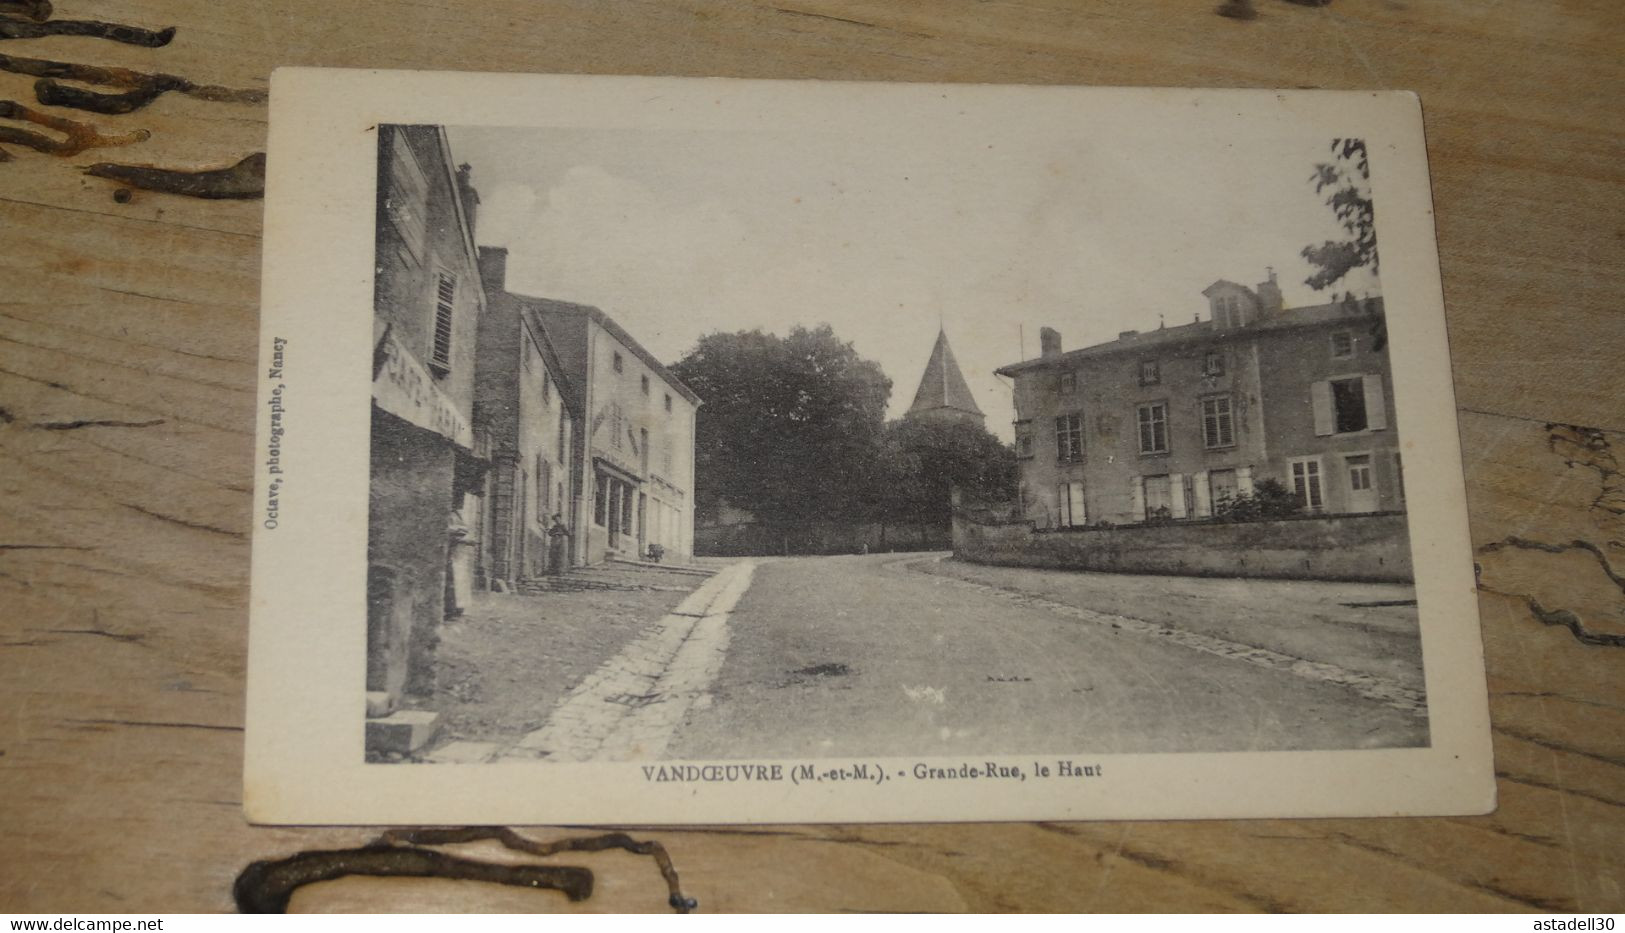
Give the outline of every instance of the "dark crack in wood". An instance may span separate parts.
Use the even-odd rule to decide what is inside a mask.
[[[1533,617],[1542,624],[1567,628],[1574,637],[1583,644],[1607,647],[1625,647],[1625,635],[1595,632],[1588,629],[1578,615],[1567,609],[1548,610],[1535,598],[1527,594],[1502,591],[1480,583],[1477,588],[1483,592],[1523,601]]]
[[[53,6],[50,0],[0,0],[0,15],[7,16],[20,16],[35,22],[43,22],[51,17],[53,10]]]
[[[38,132],[0,125],[0,142],[25,146],[41,152],[63,157],[75,155],[92,148],[118,146],[141,142],[150,138],[150,131],[139,129],[123,134],[103,134],[92,125],[62,118],[40,112],[15,101],[0,100],[0,118],[29,122],[61,133],[66,139],[58,140]]]
[[[379,842],[390,844],[444,845],[493,840],[510,849],[539,857],[546,857],[565,852],[595,852],[610,849],[619,849],[653,858],[667,884],[669,905],[679,913],[687,913],[697,908],[697,901],[682,894],[679,876],[669,854],[659,842],[652,840],[639,841],[624,833],[613,832],[595,836],[570,838],[546,842],[529,839],[505,827],[461,827],[405,830],[391,830],[381,836]]]
[[[166,424],[166,419],[151,419],[143,421],[99,420],[78,420],[58,422],[36,422],[29,425],[30,428],[52,431],[65,431],[93,427],[140,428]]]
[[[1559,423],[1547,423],[1545,427],[1548,433],[1547,442],[1548,449],[1562,458],[1566,466],[1591,469],[1598,474],[1601,488],[1591,505],[1592,510],[1605,512],[1614,518],[1625,517],[1625,478],[1605,432],[1599,429]]]
[[[176,32],[175,26],[155,30],[95,20],[53,20],[35,21],[0,18],[0,39],[35,39],[56,36],[75,36],[99,38],[120,43],[158,49],[170,43]]]
[[[85,174],[114,180],[131,187],[205,199],[252,199],[264,197],[266,153],[253,153],[227,168],[191,171],[145,165],[130,165],[115,163],[97,163],[85,169]]]
[[[1527,539],[1517,536],[1509,536],[1500,541],[1488,543],[1477,549],[1480,554],[1495,552],[1509,547],[1558,554],[1576,550],[1593,554],[1604,574],[1625,594],[1625,577],[1614,569],[1606,553],[1598,546],[1582,539],[1577,539],[1565,544],[1555,544]]]
[[[592,893],[593,877],[590,870],[573,866],[509,865],[483,862],[430,850],[379,843],[354,849],[305,851],[281,860],[256,861],[245,868],[235,881],[232,894],[241,913],[285,913],[293,893],[302,886],[349,876],[442,878],[508,885],[541,890],[560,890],[572,901],[584,900]]]

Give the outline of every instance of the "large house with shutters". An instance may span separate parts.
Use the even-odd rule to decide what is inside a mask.
[[[1253,288],[1222,280],[1204,290],[1208,313],[1190,323],[1146,332],[1126,331],[1110,342],[1063,352],[1058,332],[1043,328],[1040,357],[997,370],[1014,381],[1020,510],[1038,529],[1205,519],[1221,514],[1227,502],[1252,493],[1263,479],[1274,479],[1296,495],[1305,514],[1341,514],[1404,510],[1405,493],[1381,298],[1345,299],[1327,304],[1286,309],[1274,273]]]

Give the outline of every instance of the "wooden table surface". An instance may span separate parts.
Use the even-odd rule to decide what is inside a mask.
[[[1276,910],[1621,911],[1625,901],[1625,481],[1618,470],[1625,436],[1625,144],[1625,8],[1616,0],[1334,0],[1324,7],[1254,0],[1255,19],[1216,16],[1218,0],[940,0],[926,5],[847,0],[389,2],[225,4],[200,0],[59,0],[55,16],[178,29],[163,49],[68,35],[0,40],[0,54],[166,72],[204,83],[263,90],[275,65],[973,82],[1415,89],[1426,117],[1490,685],[1501,808],[1479,818],[1137,823],[862,825],[644,831],[667,846],[701,910]],[[169,94],[130,114],[102,116],[36,104],[32,77],[0,73],[0,97],[116,132],[151,131],[145,142],[59,157],[0,140],[0,357],[0,911],[151,912],[229,910],[231,880],[250,860],[371,839],[372,829],[258,829],[243,821],[240,797],[261,202],[207,200],[142,191],[119,204],[113,182],[80,173],[91,162],[114,160],[197,169],[226,166],[264,147],[265,106]],[[598,872],[598,893],[579,905],[552,894],[446,882],[344,880],[300,893],[295,909],[666,910],[666,890],[650,860],[612,852],[566,858]]]

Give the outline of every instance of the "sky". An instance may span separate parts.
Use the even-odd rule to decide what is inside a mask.
[[[676,362],[705,333],[757,329],[784,335],[794,326],[826,323],[894,380],[889,416],[899,417],[910,404],[939,328],[943,328],[991,431],[1008,441],[1013,413],[1009,383],[992,370],[1037,354],[1039,327],[1059,329],[1066,350],[1111,340],[1122,330],[1147,330],[1208,317],[1202,290],[1221,277],[1253,287],[1274,266],[1288,307],[1331,300],[1302,284],[1312,270],[1299,256],[1303,246],[1343,235],[1309,180],[1315,164],[1329,157],[1330,139],[1183,138],[1177,132],[1146,140],[1103,139],[1061,130],[1017,147],[970,134],[947,147],[875,132],[874,136],[622,129],[449,127],[453,158],[470,164],[480,198],[475,237],[480,245],[508,247],[508,291],[593,305],[607,312],[663,362]],[[1362,295],[1379,289],[1364,272],[1336,286]]]

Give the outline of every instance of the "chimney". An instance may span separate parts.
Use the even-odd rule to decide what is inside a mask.
[[[462,201],[471,239],[474,239],[474,233],[476,229],[476,217],[480,200],[471,180],[472,167],[467,162],[457,167],[456,174],[456,182],[459,196]]]
[[[506,291],[505,279],[508,250],[503,247],[479,246],[478,251],[478,261],[480,276],[485,288],[490,291]]]
[[[1277,276],[1273,267],[1267,267],[1268,280],[1258,284],[1256,290],[1259,299],[1260,313],[1266,315],[1283,310],[1284,303],[1282,294],[1277,283]]]
[[[1053,328],[1043,326],[1040,330],[1041,358],[1058,357],[1062,352],[1062,341],[1061,334]]]

